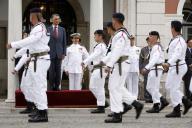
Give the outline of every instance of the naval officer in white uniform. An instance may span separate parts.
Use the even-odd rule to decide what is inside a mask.
[[[83,60],[85,60],[89,55],[85,47],[81,45],[80,46],[81,37],[80,33],[73,33],[75,34],[71,34],[72,42],[72,44],[67,48],[66,57],[65,61],[66,65],[65,71],[66,73],[69,77],[69,90],[80,90],[82,89],[82,85],[83,69],[82,64]]]

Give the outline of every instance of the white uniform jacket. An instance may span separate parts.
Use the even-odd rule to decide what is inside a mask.
[[[178,60],[180,60],[179,64],[181,64],[185,63],[185,56],[187,48],[187,45],[185,41],[182,36],[178,36],[174,38],[169,45],[168,50],[168,63],[171,65],[175,65]]]
[[[92,61],[94,66],[95,65],[96,65],[100,63],[102,59],[102,58],[106,56],[106,52],[107,48],[106,50],[106,44],[102,42],[103,43],[99,43],[95,45],[93,52],[88,58],[84,60],[84,64],[87,65],[89,65]]]
[[[139,47],[133,46],[131,48],[130,46],[129,54],[128,63],[130,63],[129,73],[130,72],[135,72],[139,73],[139,57],[141,49]]]
[[[84,59],[85,60],[89,55],[85,47],[84,47],[79,44],[73,44],[67,48],[66,59],[66,67],[65,71],[66,71],[70,73],[83,73],[82,65],[81,65]]]
[[[113,36],[111,47],[111,52],[105,57],[108,59],[104,59],[102,60],[107,60],[106,65],[110,67],[113,67],[114,65],[118,60],[121,56],[128,56],[130,47],[131,47],[130,45],[130,41],[127,36],[125,32],[121,31],[117,32],[119,33],[115,33],[114,38]]]
[[[144,67],[148,70],[155,69],[155,65],[157,64],[161,64],[164,63],[164,55],[162,47],[158,44],[157,44],[153,46],[151,52],[150,51],[150,56],[149,63]],[[158,70],[159,68],[162,69],[163,69],[162,66],[158,66]]]
[[[43,23],[39,23],[33,27],[28,37],[22,40],[13,42],[11,44],[12,48],[16,48],[18,49],[23,47],[27,47],[26,49],[22,49],[24,50],[29,49],[29,52],[30,54],[35,53],[45,52],[49,52],[50,48],[49,49],[48,43],[50,38],[47,34],[47,31],[45,25]],[[46,56],[39,57],[42,58],[49,59],[49,55],[44,55]]]

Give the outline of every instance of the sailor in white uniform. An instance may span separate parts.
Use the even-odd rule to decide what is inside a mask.
[[[146,87],[149,93],[151,94],[153,102],[153,107],[145,112],[149,113],[158,113],[162,110],[169,104],[167,100],[164,98],[160,92],[160,82],[163,71],[163,69],[162,65],[164,62],[164,54],[163,49],[159,41],[160,41],[160,36],[158,32],[156,31],[151,31],[149,34],[149,42],[152,47],[152,51],[151,49],[150,54],[149,62],[141,72],[144,75],[148,73],[147,87]]]
[[[187,71],[187,66],[185,60],[185,56],[187,48],[187,45],[185,41],[181,35],[181,31],[182,25],[180,21],[172,21],[171,24],[171,29],[173,37],[170,42],[168,48],[167,53],[168,51],[168,62],[163,64],[163,66],[166,71],[168,70],[168,73],[165,86],[167,91],[170,95],[171,103],[174,109],[173,110],[171,113],[166,115],[167,118],[176,117],[181,117],[181,114],[180,107],[183,102],[184,107],[184,111],[183,114],[186,114],[188,111],[192,106],[192,105],[191,101],[184,96],[182,91],[180,89],[182,78],[185,74]]]
[[[104,71],[104,66],[100,64],[101,60],[106,56],[106,49],[107,51],[106,44],[102,41],[104,41],[104,34],[103,30],[97,30],[94,32],[96,45],[94,47],[93,51],[88,58],[83,61],[83,66],[86,66],[91,64],[91,63],[93,64],[93,68],[91,72],[92,72],[91,74],[89,88],[96,98],[97,100],[97,109],[91,111],[91,113],[105,113],[105,89],[104,87],[105,83],[105,79],[107,75]]]
[[[111,51],[112,40],[116,30],[114,28],[112,22],[108,22],[106,27],[107,29],[107,33],[111,36],[108,44],[107,49],[106,57],[101,61],[106,62],[107,62],[110,56],[107,55],[112,53],[110,53]],[[126,104],[124,101],[123,103],[123,112],[121,113],[122,115],[126,113],[133,108],[131,107],[133,106]],[[113,117],[115,113],[113,112],[111,113],[110,114],[109,112],[108,117]]]
[[[122,122],[123,102],[123,101],[128,104],[134,106],[136,110],[136,119],[138,119],[140,115],[144,105],[137,101],[135,97],[130,93],[128,91],[125,87],[125,81],[127,76],[128,68],[128,63],[127,65],[126,61],[128,58],[128,52],[130,48],[130,44],[129,35],[126,29],[123,27],[124,15],[120,13],[114,13],[112,19],[113,23],[113,27],[117,30],[116,31],[112,40],[111,46],[111,50],[110,54],[107,55],[107,59],[108,58],[106,62],[102,62],[107,65],[106,66],[105,70],[109,75],[109,86],[108,84],[110,96],[111,111],[115,113],[114,114],[113,117],[105,120],[105,123],[120,123]]]
[[[19,49],[17,48],[27,47],[29,51],[30,57],[30,59],[27,68],[26,72],[27,70],[26,77],[24,73],[23,74],[23,80],[27,80],[27,82],[21,82],[21,87],[24,86],[30,86],[32,87],[28,89],[28,91],[32,91],[32,96],[34,97],[34,101],[37,108],[38,109],[36,113],[32,117],[29,121],[30,122],[46,122],[48,121],[47,110],[48,109],[47,102],[47,93],[46,95],[47,87],[47,72],[49,68],[50,64],[50,58],[48,53],[50,49],[49,50],[48,42],[50,38],[49,37],[45,26],[42,22],[41,24],[42,18],[41,10],[38,8],[34,8],[30,10],[30,20],[33,26],[29,36],[23,40],[12,42],[6,46],[9,48],[14,48]]]

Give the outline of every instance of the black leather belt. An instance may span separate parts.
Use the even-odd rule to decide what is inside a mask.
[[[96,64],[98,65],[94,65],[93,68],[92,72],[97,69],[100,69],[100,76],[102,79],[103,75],[103,71],[102,70],[103,66],[106,66],[103,64]]]
[[[155,69],[151,69],[151,70],[155,70],[156,77],[158,77],[158,70],[162,70],[164,69],[160,68],[157,67],[163,65],[161,64],[155,64],[154,68],[155,66]]]
[[[158,66],[161,66],[163,64],[155,64],[155,67],[156,77],[158,77]]]
[[[179,64],[180,60],[179,59],[176,63],[176,65],[172,65],[169,67],[176,67],[176,73],[179,74],[179,66],[185,65],[187,63]]]
[[[26,63],[25,68],[25,77],[27,75],[27,71],[29,66],[29,63],[32,61],[34,61],[34,72],[36,72],[37,68],[37,59],[38,57],[48,55],[48,52],[39,52],[41,53],[36,53],[30,54],[30,60]],[[34,58],[34,60],[31,60],[31,58]],[[28,55],[29,55],[28,51],[27,54]]]
[[[121,56],[117,62],[119,67],[119,74],[121,77],[122,73],[122,62],[126,61],[128,58],[128,56]]]

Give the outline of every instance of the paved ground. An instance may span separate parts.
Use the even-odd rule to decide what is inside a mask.
[[[170,107],[167,108],[162,112],[158,114],[148,114],[144,111],[140,119],[139,120],[135,120],[134,118],[135,114],[134,110],[132,110],[124,116],[122,124],[105,124],[103,120],[107,117],[104,114],[92,115],[89,113],[90,109],[50,109],[49,112],[49,123],[33,124],[31,124],[27,122],[28,118],[27,115],[21,115],[17,113],[21,110],[20,109],[16,109],[14,108],[14,104],[7,104],[2,101],[0,101],[0,128],[191,128],[192,126],[192,110],[185,116],[181,118],[177,119],[170,119],[164,118],[164,115],[171,111]],[[152,106],[150,105],[152,104],[145,104],[145,110]],[[109,109],[108,108],[107,113],[109,113]]]

